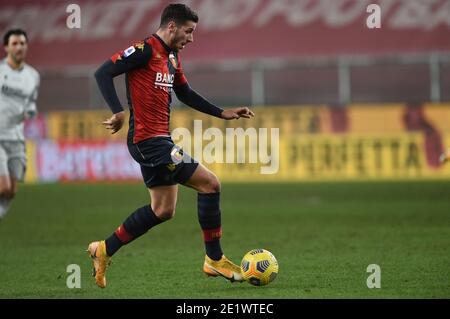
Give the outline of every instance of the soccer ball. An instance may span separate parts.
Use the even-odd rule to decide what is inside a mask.
[[[243,258],[241,262],[241,271],[244,279],[251,284],[257,286],[263,286],[268,284],[274,280],[277,276],[279,267],[276,259],[274,255],[270,252],[264,249],[255,249],[248,252]]]

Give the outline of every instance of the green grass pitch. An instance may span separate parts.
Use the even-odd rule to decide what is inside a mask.
[[[223,233],[222,246],[227,256],[238,264],[246,252],[254,248],[267,248],[277,257],[280,267],[279,277],[266,287],[254,287],[246,283],[230,283],[222,278],[209,278],[201,272],[204,252],[196,209],[196,192],[180,187],[176,216],[122,249],[114,256],[112,265],[107,273],[108,287],[104,290],[97,288],[91,275],[91,263],[85,250],[90,241],[106,238],[134,209],[148,203],[147,189],[139,184],[22,185],[9,213],[0,223],[0,298],[450,298],[450,182],[328,183],[244,184],[224,184],[222,190],[222,217]],[[381,266],[381,289],[369,289],[366,284],[367,268],[371,263]],[[68,289],[66,266],[77,263],[81,268],[81,289]]]

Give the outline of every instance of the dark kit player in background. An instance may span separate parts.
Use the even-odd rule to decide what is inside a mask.
[[[220,239],[222,234],[221,223],[220,196],[221,187],[218,178],[204,166],[191,158],[173,143],[169,130],[171,94],[173,89],[180,101],[201,112],[227,120],[253,117],[254,113],[246,107],[235,108],[224,110],[210,103],[190,88],[182,68],[179,52],[188,44],[193,42],[193,34],[198,22],[198,15],[184,4],[171,4],[165,8],[162,14],[160,27],[156,33],[115,55],[98,69],[95,75],[100,89],[107,103],[114,115],[102,124],[114,134],[121,129],[125,120],[125,114],[116,93],[112,79],[121,74],[126,73],[127,95],[130,111],[128,145],[130,154],[140,165],[143,178],[150,194],[151,204],[147,204],[133,212],[107,240],[92,242],[87,249],[93,261],[95,278],[98,286],[104,288],[106,284],[105,272],[112,256],[124,245],[144,234],[151,228],[174,217],[179,183],[194,189],[198,192],[198,219],[203,232],[206,254],[202,270],[209,276],[222,276],[231,281],[243,281],[240,268],[225,257],[220,246]]]

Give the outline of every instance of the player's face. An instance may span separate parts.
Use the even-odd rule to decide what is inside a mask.
[[[27,50],[27,41],[24,35],[12,35],[9,37],[9,41],[7,46],[5,46],[5,50],[8,55],[9,56],[17,63],[19,64],[23,62],[26,56]]]
[[[193,36],[193,34],[196,28],[196,23],[192,21],[188,21],[183,25],[179,26],[175,26],[173,29],[173,33],[172,44],[171,46],[173,50],[179,51],[185,48],[186,45],[194,41]]]

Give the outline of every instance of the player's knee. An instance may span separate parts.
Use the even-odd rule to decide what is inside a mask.
[[[10,201],[11,200],[16,196],[16,191],[13,189],[11,189],[7,197]]]
[[[15,196],[15,191],[12,187],[8,187],[7,185],[3,186],[0,186],[0,197],[7,199],[13,199]]]
[[[14,190],[10,189],[9,191],[5,192],[4,196],[2,197],[9,200],[12,200],[15,196],[16,194]]]
[[[153,210],[155,214],[160,220],[164,221],[169,220],[173,218],[175,214],[175,207],[168,206],[164,207],[162,206],[158,206],[160,207],[154,207]]]
[[[211,175],[211,176],[204,185],[202,185],[200,192],[203,193],[217,193],[221,191],[221,185],[219,180],[216,175]]]
[[[214,178],[211,182],[210,188],[211,186],[211,192],[213,193],[217,193],[221,191],[221,184],[219,180],[215,175]]]

